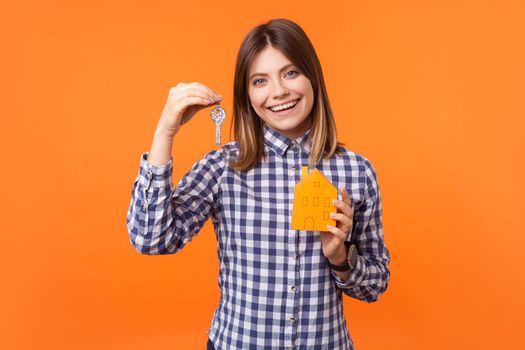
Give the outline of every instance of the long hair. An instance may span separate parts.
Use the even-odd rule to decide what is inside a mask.
[[[250,103],[248,81],[249,68],[255,56],[269,45],[279,50],[310,80],[313,90],[314,100],[311,113],[307,118],[312,118],[308,141],[310,146],[309,167],[313,168],[322,158],[330,158],[335,154],[340,154],[338,146],[343,144],[337,142],[336,127],[326,89],[320,63],[316,53],[309,39],[305,33],[297,24],[287,19],[273,19],[252,29],[243,40],[238,52],[234,78],[234,92],[233,119],[234,137],[239,143],[239,153],[237,159],[230,160],[229,165],[234,169],[240,171],[249,170],[265,158],[264,147],[263,120],[257,115]]]

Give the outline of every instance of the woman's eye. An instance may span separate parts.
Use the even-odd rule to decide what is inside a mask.
[[[292,70],[286,73],[287,76],[292,76],[300,74],[297,72],[299,71]],[[264,79],[257,79],[253,81],[253,85],[260,85],[260,83],[264,82]],[[292,75],[289,74],[292,73]]]

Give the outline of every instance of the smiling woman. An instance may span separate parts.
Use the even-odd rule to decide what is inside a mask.
[[[247,349],[258,348],[333,349],[352,350],[354,346],[346,325],[342,299],[343,294],[367,302],[375,302],[386,289],[389,281],[389,253],[383,242],[381,199],[376,174],[369,160],[337,143],[335,123],[327,96],[320,63],[308,37],[298,25],[286,19],[276,19],[252,29],[241,45],[237,58],[234,85],[234,127],[236,140],[208,153],[187,172],[176,187],[171,185],[173,163],[170,157],[173,139],[181,124],[190,120],[196,111],[218,103],[222,98],[202,83],[179,84],[171,90],[156,131],[151,152],[142,154],[139,175],[134,185],[127,222],[130,239],[136,250],[144,254],[175,254],[189,243],[210,217],[213,222],[218,244],[220,300],[208,332],[208,349]],[[330,214],[337,226],[327,226],[325,231],[294,229],[291,224],[295,185],[301,180],[301,169],[308,164],[318,169],[334,185],[340,189],[341,200],[330,198],[338,212]]]

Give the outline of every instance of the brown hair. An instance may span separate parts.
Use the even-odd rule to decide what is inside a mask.
[[[263,120],[256,113],[251,105],[248,88],[248,70],[256,54],[269,46],[279,49],[310,81],[313,89],[314,100],[311,113],[307,118],[312,118],[311,129],[309,136],[310,148],[309,165],[312,169],[323,157],[328,159],[339,152],[337,139],[336,128],[325,85],[320,63],[312,44],[303,30],[295,23],[287,19],[273,19],[252,29],[244,39],[238,52],[234,78],[233,126],[235,139],[239,142],[239,154],[236,160],[231,160],[229,164],[235,170],[243,171],[251,169],[265,157],[264,150]]]

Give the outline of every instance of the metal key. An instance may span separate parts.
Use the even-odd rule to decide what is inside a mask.
[[[226,114],[224,110],[218,105],[211,111],[211,117],[214,122],[215,122],[216,126],[216,146],[220,145],[221,139],[220,127],[226,116]]]

